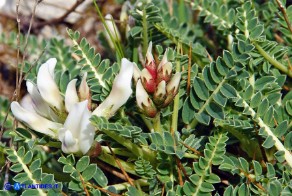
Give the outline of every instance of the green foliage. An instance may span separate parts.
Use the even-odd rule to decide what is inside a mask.
[[[152,142],[150,146],[149,145],[150,149],[151,149],[155,151],[163,152],[170,155],[173,154],[179,157],[180,158],[182,158],[184,153],[181,148],[181,145],[177,145],[178,137],[173,138],[173,136],[168,132],[163,132],[163,134],[157,133],[151,133],[150,136]]]
[[[242,79],[248,76],[248,73],[244,70],[242,64],[234,62],[231,54],[227,50],[223,54],[223,58],[219,57],[216,61],[207,66],[203,69],[201,77],[197,77],[197,76],[193,79],[193,83],[189,98],[184,104],[183,108],[187,108],[192,113],[194,118],[190,124],[191,128],[192,127],[196,126],[198,122],[203,123],[201,124],[209,125],[212,117],[216,119],[225,119],[225,115],[224,108],[226,104],[228,99],[235,98],[237,93],[233,86],[227,83],[231,83],[234,81]]]
[[[101,169],[95,164],[90,164],[90,160],[88,156],[84,156],[77,161],[77,164],[73,155],[70,155],[66,157],[60,157],[57,161],[63,164],[64,164],[63,171],[65,173],[71,174],[70,175],[71,179],[68,185],[68,188],[73,192],[71,193],[83,192],[86,188],[91,194],[96,195],[101,195],[101,193],[96,189],[93,187],[96,186],[105,187],[108,183],[107,179]],[[90,184],[88,183],[91,182]]]
[[[233,25],[234,21],[236,17],[235,11],[233,8],[229,8],[227,4],[228,1],[221,1],[223,0],[215,1],[208,0],[204,1],[191,1],[192,9],[200,11],[200,16],[204,16],[204,21],[205,23],[209,23],[214,26],[215,26],[220,30],[226,30],[230,29]]]
[[[196,173],[190,176],[191,183],[186,181],[183,186],[183,190],[186,195],[199,195],[206,194],[211,195],[210,193],[215,190],[214,186],[212,184],[218,183],[221,181],[219,176],[213,173],[212,173],[210,169],[212,165],[220,165],[223,161],[222,157],[225,153],[226,142],[229,138],[224,134],[220,134],[209,137],[209,143],[206,144],[204,152],[204,157],[200,157],[198,162],[193,163],[193,170]]]
[[[289,187],[287,183],[291,178],[285,179],[276,177],[276,171],[273,165],[269,163],[266,164],[266,168],[264,170],[262,165],[258,161],[253,161],[250,163],[242,157],[236,158],[224,156],[223,158],[224,160],[222,164],[220,165],[219,169],[230,172],[234,175],[236,174],[243,178],[243,182],[235,187],[230,186],[225,190],[224,195],[235,194],[237,193],[240,194],[240,192],[251,193],[258,195],[262,195],[268,193],[279,195],[284,194]],[[283,172],[283,176],[285,176],[286,171],[280,171]]]
[[[59,195],[63,194],[94,195],[118,194],[123,195],[259,195],[292,195],[292,154],[292,121],[291,65],[292,59],[291,45],[292,39],[283,11],[285,11],[291,24],[292,9],[291,5],[280,10],[276,1],[247,1],[233,0],[175,1],[138,1],[127,1],[122,9],[129,17],[129,31],[123,36],[120,48],[127,59],[135,61],[140,68],[145,65],[145,55],[149,41],[153,42],[153,55],[156,62],[161,62],[163,55],[167,48],[168,61],[172,63],[172,73],[182,71],[178,94],[174,102],[162,110],[153,118],[147,118],[138,111],[136,103],[136,81],[132,85],[133,93],[126,104],[111,119],[93,115],[89,120],[96,130],[94,144],[86,155],[77,154],[63,155],[60,141],[29,130],[20,124],[13,129],[13,117],[9,112],[4,125],[4,131],[0,146],[0,185],[17,182],[27,184],[58,184],[58,189],[23,189],[19,191],[9,190],[10,194],[37,195]],[[120,59],[104,59],[79,32],[67,29],[68,37],[74,44],[68,46],[66,40],[53,38],[49,40],[40,41],[34,36],[29,36],[24,71],[27,79],[34,81],[40,65],[49,57],[55,57],[58,61],[55,72],[55,79],[63,94],[69,81],[79,79],[86,73],[91,95],[88,105],[91,111],[109,95],[115,77],[120,68]],[[16,33],[0,36],[0,43],[17,50]],[[5,99],[0,98],[0,119],[3,123],[10,103]],[[23,44],[25,39],[22,34],[19,41]],[[23,46],[20,46],[21,53],[25,53]],[[1,191],[1,196],[8,192]],[[39,61],[34,62],[37,56]],[[7,164],[6,159],[12,163]],[[280,1],[285,5],[286,1]]]
[[[110,89],[110,84],[112,83],[114,76],[117,72],[119,67],[117,63],[116,63],[111,66],[110,67],[110,63],[108,59],[102,60],[100,54],[96,54],[94,48],[90,46],[85,37],[80,40],[80,34],[78,31],[74,32],[73,30],[69,29],[67,31],[69,36],[72,40],[74,45],[74,53],[80,57],[80,60],[78,60],[77,65],[81,67],[81,71],[86,72],[87,74],[87,81],[91,91],[92,91],[92,99],[96,101],[103,101],[109,93]]]
[[[139,160],[135,161],[135,170],[137,174],[146,178],[152,178],[156,173],[154,169],[152,169],[152,166],[149,161],[148,161],[141,159],[137,159]]]
[[[48,174],[43,172],[41,166],[41,159],[33,159],[33,151],[29,150],[26,151],[24,147],[20,147],[17,151],[10,149],[6,149],[7,159],[13,163],[9,170],[18,174],[13,177],[13,181],[27,186],[27,190],[24,188],[22,195],[27,195],[32,194],[41,195],[52,194],[56,195],[60,195],[62,188],[62,184],[58,183],[54,180],[54,176],[52,174]],[[39,184],[46,184],[55,187],[50,189],[37,189],[33,190],[28,187],[30,185],[36,185]]]

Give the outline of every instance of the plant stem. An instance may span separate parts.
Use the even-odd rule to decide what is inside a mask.
[[[101,153],[97,158],[104,162],[105,162],[117,168],[119,168],[118,164],[116,163],[115,158],[111,155],[105,152],[101,152]],[[138,176],[139,175],[135,172],[135,168],[134,164],[126,162],[120,159],[119,160],[120,162],[123,167],[123,169],[127,172]]]
[[[130,152],[129,152],[123,148],[112,148],[112,151],[117,155],[129,157],[134,158],[135,156]],[[102,151],[107,152],[105,153],[110,153],[110,151],[108,147],[104,146],[102,146]]]
[[[174,101],[172,117],[171,127],[170,131],[171,129],[171,134],[174,135],[174,133],[177,129],[178,123],[178,119],[179,103],[179,96],[180,98],[179,92],[179,88],[178,90],[178,94],[175,96]],[[176,63],[176,72],[180,72],[180,60],[177,60]],[[180,43],[179,43],[177,48],[178,54],[181,49],[181,47],[182,47]]]
[[[275,59],[271,56],[259,45],[255,42],[253,42],[254,45],[261,55],[268,61],[278,69],[286,74],[291,78],[292,78],[292,71],[289,69],[290,68],[282,64]]]
[[[123,52],[121,48],[122,48],[120,44],[120,42],[115,41],[115,40],[109,29],[101,12],[95,0],[93,0],[94,5],[99,16],[101,20],[101,21],[105,28],[107,32],[110,37],[110,39],[111,39],[118,54],[119,59],[122,59],[124,56]],[[112,22],[114,22],[113,20]]]
[[[110,187],[114,187],[117,191],[121,191],[126,189],[131,186],[129,183],[125,182],[126,183],[122,183],[113,185],[111,185],[103,188],[108,189]],[[136,181],[135,179],[134,184],[136,184],[140,186],[149,186],[149,182],[148,184],[147,180],[143,179],[139,179],[137,180]]]
[[[131,142],[130,140],[123,137],[117,133],[113,131],[107,130],[103,130],[103,131],[106,135],[110,137],[114,140],[118,142],[120,144],[127,148],[127,149],[138,157],[140,157],[140,155],[143,159],[147,160],[153,164],[155,164],[155,153],[148,149],[143,148]]]
[[[146,14],[146,10],[144,6],[143,9],[142,23],[143,27],[143,55],[146,55],[147,50],[148,46],[148,31],[147,33],[148,28]]]
[[[277,3],[284,17],[285,22],[287,23],[287,27],[292,34],[292,27],[290,22],[288,18],[288,15],[287,15],[285,7],[283,5],[280,0],[276,0]]]
[[[133,63],[134,61],[137,65],[138,61],[138,49],[139,48],[135,47],[133,49]]]
[[[146,118],[144,114],[141,114],[140,116],[149,130],[150,131],[152,131],[153,127],[153,125],[150,120]]]
[[[290,152],[288,151],[277,137],[272,131],[268,125],[266,125],[260,117],[257,117],[257,115],[255,111],[244,101],[243,100],[244,108],[245,108],[249,110],[251,116],[258,125],[264,130],[267,135],[267,136],[271,136],[275,143],[274,142],[274,146],[278,149],[276,150],[283,151],[284,153],[284,155],[285,159],[290,167],[292,168],[292,156]],[[237,96],[241,98],[239,95]]]
[[[160,118],[160,113],[159,111],[153,119],[153,127],[155,132],[162,133],[161,123]]]

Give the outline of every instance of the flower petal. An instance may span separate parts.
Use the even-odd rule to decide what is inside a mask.
[[[79,134],[81,130],[82,117],[84,113],[84,111],[88,110],[87,105],[88,101],[86,99],[85,101],[76,103],[71,109],[68,115],[66,121],[65,119],[64,128],[65,128],[71,132],[74,138],[79,138]]]
[[[133,63],[134,68],[133,75],[135,82],[136,83],[140,77],[141,76],[141,72],[136,63]]]
[[[33,105],[34,105],[33,101],[30,95],[28,94],[27,94],[21,99],[20,104],[24,109],[25,109],[36,114],[37,114]]]
[[[145,89],[148,93],[154,93],[156,88],[156,84],[155,80],[150,73],[148,69],[144,68],[141,72],[141,80],[143,85]]]
[[[155,60],[154,59],[154,58],[152,54],[152,41],[150,41],[149,44],[146,54],[146,63],[147,65]]]
[[[164,96],[166,93],[166,82],[165,81],[161,81],[158,85],[155,93],[154,96]]]
[[[132,94],[131,81],[133,74],[133,63],[124,58],[122,60],[120,72],[119,73],[114,80],[113,84],[112,89],[108,97],[94,110],[93,114],[99,116],[103,116],[107,118],[109,118],[114,115],[114,114],[121,106],[125,104],[128,99],[131,95]]]
[[[37,113],[42,115],[43,117],[50,118],[50,116],[49,111],[51,110],[48,104],[44,101],[39,92],[37,88],[32,82],[28,81],[26,83],[28,93],[29,93],[32,99],[33,103],[34,104],[32,104]]]
[[[158,66],[158,70],[160,70],[164,64],[166,64],[168,61],[167,56],[168,50],[166,50],[162,59],[159,65]]]
[[[61,128],[59,132],[59,139],[62,143],[62,151],[65,153],[75,153],[79,151],[79,143],[77,139],[73,137],[72,133],[68,130],[64,128]]]
[[[11,110],[14,116],[20,121],[21,121],[26,124],[31,128],[34,130],[52,137],[56,139],[57,135],[55,131],[60,129],[62,126],[62,124],[56,123],[49,120],[35,113],[29,111],[20,106],[19,103],[14,101],[14,102],[11,103]]]
[[[79,148],[82,153],[85,154],[88,152],[92,145],[94,140],[95,133],[95,129],[93,125],[91,125],[90,120],[89,120],[91,116],[91,112],[89,110],[85,110],[82,117],[81,125],[81,129],[79,137]]]
[[[63,99],[61,95],[57,85],[54,80],[54,69],[56,65],[57,61],[55,58],[50,58],[46,63],[42,64],[37,75],[37,86],[42,97],[46,102],[60,110],[62,109],[63,103]]]
[[[79,102],[79,100],[76,89],[76,85],[77,79],[74,79],[70,81],[67,86],[65,94],[65,106],[67,111],[70,112],[72,108],[74,105],[75,104]]]

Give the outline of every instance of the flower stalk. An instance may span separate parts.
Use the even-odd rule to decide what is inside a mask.
[[[170,130],[172,135],[174,135],[174,133],[177,129],[178,123],[178,119],[179,103],[179,89],[177,89],[178,92],[174,99],[173,111],[172,115],[171,128]],[[180,71],[180,62],[178,59],[176,62],[176,72],[179,73]],[[179,53],[181,47],[180,47],[181,45],[179,44],[177,49]]]

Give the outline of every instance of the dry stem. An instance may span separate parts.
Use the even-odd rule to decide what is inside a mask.
[[[115,154],[111,148],[110,145],[107,145],[111,152],[117,164],[126,178],[127,178],[127,182],[128,181],[130,185],[134,186],[134,183],[133,183],[131,178],[129,177],[127,173],[122,166],[120,162],[116,157]]]
[[[290,32],[292,33],[292,28],[291,23],[290,23],[287,15],[286,10],[282,3],[281,4],[280,0],[276,0],[277,3],[284,17],[284,19],[287,24],[287,26]]]

